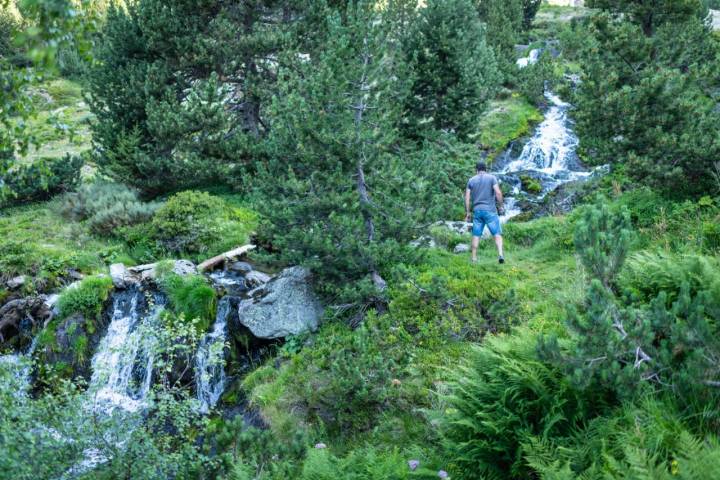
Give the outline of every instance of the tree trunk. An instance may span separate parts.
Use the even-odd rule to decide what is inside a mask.
[[[366,159],[364,142],[362,138],[361,131],[364,113],[368,106],[365,100],[366,93],[370,88],[367,84],[367,72],[370,61],[370,55],[367,49],[367,40],[365,40],[365,50],[363,53],[363,67],[361,79],[359,83],[359,93],[357,101],[353,107],[355,113],[356,140],[360,151],[358,155],[356,172],[357,180],[356,185],[365,226],[367,243],[372,243],[375,238],[375,227],[371,210],[371,201],[368,193],[364,169],[364,165]],[[382,293],[386,290],[387,284],[378,271],[374,262],[371,262],[371,276],[373,283],[378,291]],[[375,303],[379,314],[386,311],[387,305],[385,300],[377,299]]]

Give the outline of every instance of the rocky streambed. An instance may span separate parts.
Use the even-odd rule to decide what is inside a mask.
[[[214,321],[202,335],[187,375],[178,379],[194,391],[199,413],[207,413],[215,407],[230,383],[260,361],[270,346],[286,337],[317,329],[324,308],[311,288],[312,277],[308,270],[300,267],[288,268],[274,275],[259,270],[242,258],[253,248],[247,245],[198,265],[186,260],[129,267],[121,264],[111,265],[107,276],[112,282],[112,288],[98,321],[88,322],[80,312],[60,319],[54,306],[57,294],[14,298],[0,307],[1,347],[7,352],[0,360],[4,366],[13,368],[32,387],[35,376],[27,361],[32,357],[40,369],[56,368],[71,369],[60,373],[66,376],[85,380],[94,410],[109,413],[116,411],[136,412],[144,408],[155,378],[152,329],[157,327],[159,317],[169,304],[159,281],[160,272],[168,270],[177,276],[203,275],[217,294],[217,310]],[[80,342],[86,354],[79,359],[77,349]],[[65,288],[76,288],[76,283]],[[44,340],[37,345],[39,336]]]

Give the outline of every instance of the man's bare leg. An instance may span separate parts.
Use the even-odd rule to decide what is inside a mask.
[[[494,237],[498,253],[500,259],[504,259],[503,246],[503,239],[502,235],[495,235]]]
[[[477,262],[477,252],[479,244],[480,239],[481,238],[477,236],[473,236],[472,239],[471,247],[472,255],[472,262]]]

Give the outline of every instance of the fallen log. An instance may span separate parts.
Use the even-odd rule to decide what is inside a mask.
[[[256,245],[246,245],[234,249],[204,261],[197,266],[198,271],[203,272],[215,268],[219,264],[223,262],[236,259],[255,249]]]

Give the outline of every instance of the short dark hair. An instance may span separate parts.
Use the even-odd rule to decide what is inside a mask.
[[[487,171],[487,166],[485,162],[481,161],[478,161],[476,165],[476,170],[484,172]]]

